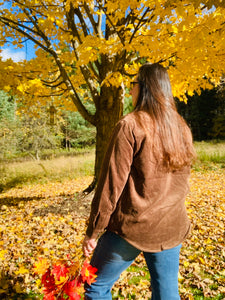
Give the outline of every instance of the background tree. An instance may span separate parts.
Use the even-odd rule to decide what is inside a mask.
[[[212,137],[225,139],[225,77],[223,76],[221,83],[217,91],[216,98],[216,99],[218,106],[216,107],[212,131]]]
[[[6,156],[8,152],[15,152],[16,150],[16,144],[15,137],[13,133],[17,128],[17,121],[15,117],[15,102],[13,98],[14,97],[9,97],[6,92],[0,91],[0,160]]]
[[[192,96],[188,96],[187,102],[182,102],[177,99],[177,106],[178,110],[181,114],[186,120],[190,127],[191,127],[194,139],[199,141],[206,140],[214,138],[219,139],[217,138],[223,139],[225,136],[225,95],[223,91],[223,86],[222,83],[220,88],[214,88],[210,90],[202,90],[200,96],[196,93]]]
[[[1,2],[0,22],[1,26],[0,30],[2,45],[11,41],[19,47],[28,39],[34,42],[37,48],[36,59],[18,64],[10,64],[4,69],[6,73],[0,82],[5,89],[21,95],[28,105],[44,105],[48,96],[52,94],[58,96],[57,105],[71,106],[72,102],[83,118],[96,127],[96,151],[95,174],[97,178],[101,162],[112,129],[122,114],[125,89],[129,75],[135,74],[140,63],[146,60],[153,62],[161,62],[168,67],[173,87],[174,96],[179,96],[186,93],[190,95],[196,90],[209,87],[211,82],[218,85],[225,63],[224,54],[224,1],[217,0],[213,1],[209,0],[198,1],[194,0],[175,1],[165,0],[156,1],[150,0],[94,0],[81,1],[69,0],[13,0]],[[91,98],[95,106],[95,113],[90,112],[85,105],[85,98]],[[14,77],[12,85],[10,80],[6,82],[5,79]]]
[[[59,118],[54,126],[50,126],[49,117],[49,113],[45,107],[39,111],[39,116],[35,117],[34,115],[30,116],[29,112],[26,108],[26,114],[21,107],[20,111],[16,110],[15,99],[4,92],[0,90],[0,161],[9,158],[11,158],[17,155],[29,154],[33,158],[39,162],[39,155],[43,149],[55,149],[61,145],[63,137],[61,130],[61,124],[63,124],[62,118]]]
[[[12,122],[15,120],[15,102],[13,97],[9,97],[9,95],[3,91],[0,91],[0,122],[2,122],[4,120]]]
[[[70,149],[70,147],[75,148],[81,148],[90,146],[95,145],[95,141],[96,131],[94,126],[93,126],[89,123],[76,111],[77,112],[70,111],[67,111],[63,112],[63,117],[64,121],[62,125],[62,131],[64,134],[63,144],[62,146],[68,149]],[[88,110],[93,112],[94,114],[94,106],[91,102],[87,104]]]

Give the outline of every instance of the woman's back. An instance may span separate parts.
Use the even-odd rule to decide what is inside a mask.
[[[109,224],[108,229],[118,234],[134,246],[144,251],[159,251],[173,247],[183,241],[189,231],[190,223],[187,217],[185,205],[185,198],[189,190],[189,186],[188,181],[190,173],[190,165],[184,166],[179,169],[173,170],[169,170],[164,167],[163,163],[159,163],[158,158],[162,159],[162,155],[155,156],[152,150],[154,147],[153,143],[154,129],[151,118],[148,113],[142,111],[129,114],[120,121],[117,126],[121,128],[121,132],[128,142],[122,144],[124,156],[120,154],[120,159],[117,152],[120,151],[119,142],[115,139],[111,144],[113,148],[110,151],[112,157],[117,157],[117,164],[111,163],[109,168],[111,175],[108,182],[102,187],[101,192],[105,197],[114,198],[112,193],[116,193],[116,187],[120,179],[117,174],[121,169],[126,170],[127,159],[130,155],[131,147],[133,150],[131,167],[123,177],[127,177],[121,195],[117,195],[118,199],[115,210],[112,215]],[[114,147],[115,143],[119,146]]]
[[[89,255],[96,245],[96,239],[101,235],[91,262],[98,270],[97,282],[87,288],[85,296],[89,299],[112,299],[110,290],[122,271],[126,269],[142,250],[149,269],[151,279],[152,299],[166,300],[171,299],[180,299],[178,287],[179,253],[182,242],[190,231],[190,225],[185,206],[185,197],[189,189],[188,179],[189,179],[191,161],[194,156],[191,133],[187,125],[177,112],[171,90],[170,82],[166,69],[158,64],[144,64],[139,70],[138,74],[132,83],[133,87],[130,92],[135,110],[119,121],[114,130],[102,167],[95,195],[93,199],[88,227],[83,245],[85,255]]]

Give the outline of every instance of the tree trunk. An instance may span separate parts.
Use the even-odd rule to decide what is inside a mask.
[[[96,144],[95,167],[95,185],[98,180],[102,162],[112,133],[112,131],[116,124],[123,115],[124,87],[107,87],[103,86],[102,88],[101,97],[99,103],[96,108],[96,127],[97,131],[96,136]]]

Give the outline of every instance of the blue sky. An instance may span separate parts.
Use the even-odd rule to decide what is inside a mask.
[[[1,53],[0,51],[0,55],[4,61],[10,58],[14,61],[17,62],[25,60],[29,60],[35,57],[35,53],[34,44],[32,41],[27,40],[24,44],[24,47],[22,48],[16,48],[10,43],[9,43],[3,47],[0,47]],[[206,10],[202,13],[210,13],[215,11],[215,7],[214,6],[210,9],[204,9]],[[4,4],[2,5],[6,5],[8,4]]]
[[[13,45],[9,44],[7,46],[1,47],[1,51],[0,55],[4,61],[10,58],[14,61],[17,62],[25,60],[23,59],[29,60],[35,57],[35,50],[33,46],[34,45],[33,42],[29,41],[27,41],[24,46],[23,48],[18,48],[16,49]]]
[[[0,47],[1,53],[0,51],[0,55],[4,61],[10,58],[14,61],[16,62],[21,61],[25,60],[23,59],[29,60],[35,56],[35,51],[33,45],[34,44],[30,41],[26,41],[23,48],[15,48],[11,43],[7,43],[4,47]],[[11,8],[11,3],[10,5],[9,1],[5,1],[5,2],[1,4],[1,9],[6,8]]]

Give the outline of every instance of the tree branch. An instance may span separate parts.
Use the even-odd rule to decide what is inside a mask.
[[[135,29],[134,30],[134,31],[129,41],[129,43],[131,43],[136,33],[139,29],[141,26],[141,24],[144,25],[142,24],[147,22],[143,22],[146,15],[150,10],[150,8],[148,7],[142,16],[137,25]],[[154,17],[153,15],[148,22]]]
[[[96,102],[96,98],[98,97],[98,93],[96,88],[95,87],[91,78],[91,74],[87,66],[80,66],[80,69],[85,80],[88,85],[90,91],[93,98],[94,102]],[[68,27],[72,32],[73,37],[76,38],[78,38],[79,43],[82,44],[82,41],[79,35],[78,31],[74,22],[74,14],[75,12],[73,7],[71,3],[69,12],[66,15]],[[77,52],[75,43],[74,39],[71,42],[75,56],[77,61],[79,60],[79,56]]]
[[[123,46],[125,46],[124,40],[120,33],[116,28],[116,25],[114,25],[111,19],[107,13],[106,12],[105,10],[105,14],[109,22],[113,28],[114,32],[119,38]]]
[[[70,8],[71,9],[67,12],[66,13],[66,18],[68,26],[68,27],[71,31],[72,34],[75,39],[76,37],[81,45],[82,41],[82,40],[77,29],[76,25],[74,21],[74,9],[71,3]]]
[[[50,43],[50,42],[46,35],[44,33],[40,28],[38,25],[38,21],[36,17],[37,16],[34,16],[28,12],[26,8],[23,9],[23,10],[27,17],[31,22],[36,29],[37,31],[37,35],[39,35],[45,42],[48,47]],[[33,19],[34,17],[34,21]]]
[[[91,13],[89,8],[87,4],[86,3],[85,1],[84,3],[84,8],[87,15],[92,25],[94,32],[94,33],[98,34],[98,29],[97,24],[94,19],[92,14]]]
[[[70,94],[70,96],[73,102],[77,108],[78,110],[84,118],[85,119],[89,122],[94,125],[96,125],[95,117],[89,113],[82,103],[80,98],[75,89],[68,75],[59,58],[56,53],[55,53],[52,49],[54,58],[59,69],[63,80],[66,85],[68,90]]]
[[[9,27],[22,34],[22,35],[26,37],[32,41],[48,53],[52,54],[48,47],[44,46],[42,43],[37,40],[31,35],[25,31],[28,28],[28,30],[32,32],[37,35],[39,35],[34,31],[30,29],[32,28],[30,28],[16,22],[6,18],[0,17],[0,22],[1,22],[5,25]],[[20,29],[19,26],[25,29],[25,30]]]
[[[79,7],[75,9],[74,12],[76,14],[80,21],[81,25],[84,35],[84,36],[88,36],[88,27],[85,22],[83,16],[80,11],[79,8]]]
[[[41,80],[45,86],[49,87],[54,88],[58,87],[64,83],[63,81],[60,82],[56,84],[52,84],[44,81],[45,80]]]

